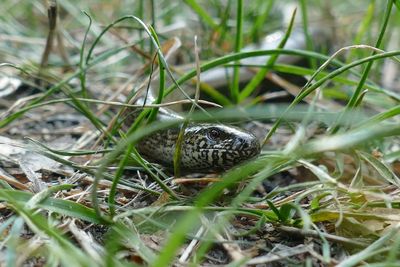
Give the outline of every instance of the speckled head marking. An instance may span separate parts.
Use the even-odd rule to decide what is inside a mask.
[[[260,150],[260,144],[254,135],[242,129],[236,127],[220,124],[211,124],[204,123],[190,125],[186,128],[181,150],[181,165],[182,169],[193,171],[207,172],[219,170],[225,170],[230,168],[259,154]],[[173,167],[173,156],[179,131],[178,129],[170,129],[158,132],[141,141],[138,145],[139,151],[148,159],[159,163],[171,168]]]

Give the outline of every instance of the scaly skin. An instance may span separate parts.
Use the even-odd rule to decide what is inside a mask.
[[[185,130],[184,138],[182,143],[180,165],[183,170],[190,171],[208,172],[215,171],[226,170],[255,156],[260,153],[260,144],[256,137],[252,134],[242,129],[235,127],[221,124],[211,123],[190,124]],[[138,151],[149,160],[161,164],[166,167],[173,168],[173,160],[179,129],[175,128],[154,133],[143,140],[137,145]]]

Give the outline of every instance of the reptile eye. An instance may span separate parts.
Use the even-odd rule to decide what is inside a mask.
[[[211,139],[216,139],[220,137],[221,132],[219,130],[213,129],[209,131],[209,134],[208,134]]]

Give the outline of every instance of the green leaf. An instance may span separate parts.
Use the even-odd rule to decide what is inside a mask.
[[[266,201],[269,207],[276,215],[281,222],[282,222],[286,221],[284,219],[280,213],[279,209],[270,201],[268,200]]]
[[[279,212],[281,216],[282,220],[283,223],[287,222],[290,218],[291,219],[294,214],[294,213],[296,210],[293,206],[293,205],[289,203],[285,203],[280,207]]]
[[[91,209],[81,204],[72,201],[53,198],[48,198],[40,200],[42,201],[36,204],[36,206],[43,209],[59,213],[60,214],[70,216],[74,218],[77,218],[94,223],[99,224],[103,223],[100,217],[97,216],[93,209]],[[24,205],[34,197],[35,195],[31,193],[14,190],[0,189],[0,200],[6,201],[10,201],[10,196],[12,196],[12,200]]]
[[[36,207],[38,204],[42,202],[52,194],[59,191],[71,189],[75,185],[65,184],[61,184],[63,185],[59,185],[53,186],[41,191],[42,192],[37,193],[31,197],[31,199],[27,202],[25,207],[28,209],[32,209]]]

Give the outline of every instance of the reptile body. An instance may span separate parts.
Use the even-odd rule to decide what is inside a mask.
[[[189,124],[185,129],[183,141],[181,145],[181,153],[180,164],[181,168],[185,170],[205,172],[224,170],[228,169],[259,154],[260,152],[260,144],[256,137],[252,134],[242,129],[228,125],[213,123],[201,123],[197,124]],[[170,168],[173,168],[173,158],[179,133],[178,127],[157,132],[147,137],[139,143],[137,147],[140,153],[148,159],[156,162]]]

